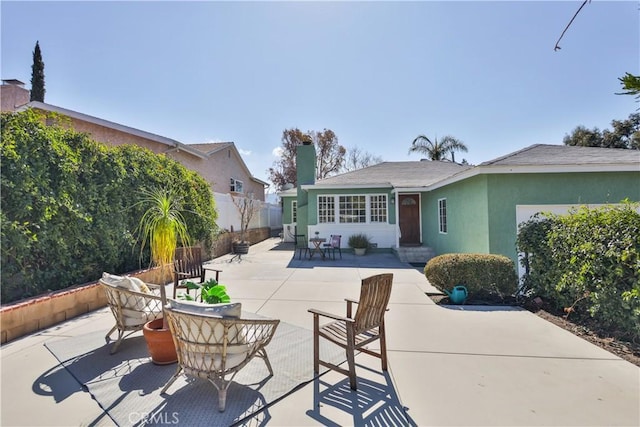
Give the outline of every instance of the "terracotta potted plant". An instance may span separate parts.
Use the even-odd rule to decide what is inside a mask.
[[[181,212],[180,200],[173,191],[166,189],[143,190],[143,199],[140,203],[147,207],[140,221],[139,230],[142,241],[141,251],[149,244],[152,265],[160,268],[160,285],[162,305],[166,306],[166,291],[165,286],[170,273],[176,248],[179,240],[185,245],[189,245],[190,240],[184,218]],[[164,318],[149,322],[143,327],[143,332],[153,363],[160,364],[169,364],[177,361],[176,351],[171,333]]]

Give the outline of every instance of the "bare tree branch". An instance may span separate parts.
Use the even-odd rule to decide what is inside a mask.
[[[559,45],[560,41],[563,37],[566,32],[572,24],[575,19],[582,9],[586,4],[591,2],[591,0],[584,0],[582,4],[576,12],[572,18],[563,31],[556,43],[554,49],[554,51],[560,50],[561,48]]]

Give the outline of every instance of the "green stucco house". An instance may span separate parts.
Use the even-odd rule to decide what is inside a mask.
[[[347,239],[351,234],[363,232],[369,235],[379,250],[394,250],[402,260],[410,262],[425,262],[434,255],[457,252],[503,254],[517,262],[516,237],[518,225],[539,211],[566,212],[573,206],[617,203],[624,199],[640,202],[640,152],[636,150],[613,149],[554,145],[534,145],[476,166],[436,161],[387,162],[314,182],[315,153],[313,145],[298,146],[297,161],[298,187],[280,193],[283,205],[283,222],[285,239],[292,240],[295,233],[313,236],[317,230],[323,238],[333,234],[343,235],[342,246],[347,248]]]

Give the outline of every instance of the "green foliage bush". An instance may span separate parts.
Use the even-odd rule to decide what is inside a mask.
[[[362,248],[367,249],[370,245],[370,238],[366,234],[362,233],[357,233],[349,236],[348,241],[348,246],[352,248]]]
[[[463,285],[468,289],[470,299],[477,299],[496,302],[513,295],[517,289],[518,280],[513,261],[507,256],[487,254],[471,254],[462,253],[458,254],[446,254],[432,258],[426,265],[424,271],[426,277],[432,285],[441,291],[450,290],[457,285]]]
[[[207,182],[195,172],[187,170],[180,163],[137,146],[127,145],[112,148],[91,140],[89,136],[58,126],[45,126],[45,117],[32,111],[18,113],[3,113],[1,117],[1,136],[0,149],[2,164],[0,171],[1,190],[1,263],[2,275],[1,296],[3,303],[95,280],[105,271],[121,273],[149,266],[148,250],[140,259],[140,247],[135,231],[145,207],[136,204],[141,194],[137,189],[172,186],[182,198],[189,232],[194,241],[203,241],[210,247],[217,217],[212,191]]]
[[[523,261],[527,273],[523,282],[533,295],[541,296],[558,309],[570,309],[574,317],[593,317],[604,327],[624,338],[640,340],[640,214],[636,211],[638,204],[625,201],[621,205],[592,208],[583,206],[563,216],[548,214],[545,219],[534,218],[520,226],[517,242],[518,249],[525,254]]]

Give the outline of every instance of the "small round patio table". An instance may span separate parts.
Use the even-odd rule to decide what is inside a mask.
[[[325,252],[321,249],[321,244],[326,242],[327,238],[315,237],[308,240],[313,243],[314,247],[310,251],[309,260],[313,257],[314,253],[319,253],[322,257],[324,260],[325,256]]]

